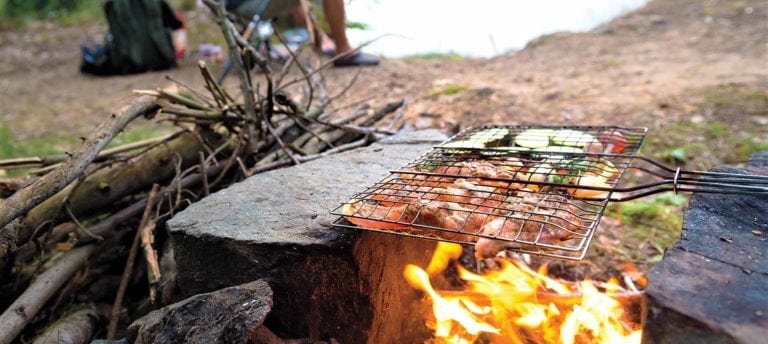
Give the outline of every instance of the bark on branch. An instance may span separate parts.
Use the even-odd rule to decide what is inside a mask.
[[[38,276],[21,296],[9,307],[5,311],[0,317],[0,343],[10,343],[53,295],[58,291],[60,287],[70,279],[73,274],[79,270],[96,247],[95,245],[88,245],[71,250],[55,262],[53,266]]]
[[[13,220],[62,189],[79,176],[105,146],[130,122],[139,116],[148,114],[158,109],[152,97],[140,97],[122,109],[119,114],[113,114],[109,120],[100,125],[61,167],[42,177],[30,185],[18,191],[8,198],[0,202],[0,227],[4,227]]]

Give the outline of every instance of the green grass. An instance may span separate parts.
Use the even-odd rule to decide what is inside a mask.
[[[428,97],[437,97],[443,95],[452,95],[460,93],[466,90],[465,86],[453,84],[450,84],[437,88],[433,90],[429,93]]]
[[[708,169],[719,164],[734,164],[745,163],[751,155],[760,151],[768,150],[768,143],[760,136],[764,135],[758,126],[752,130],[742,130],[734,128],[734,125],[721,122],[715,120],[696,123],[689,121],[680,121],[650,133],[643,148],[643,152],[648,152],[656,158],[671,164],[696,169]]]
[[[24,28],[30,21],[41,20],[47,20],[56,22],[62,25],[80,25],[86,23],[90,23],[99,22],[104,20],[101,0],[0,0],[0,26],[10,28]]]
[[[0,159],[6,159],[24,157],[42,156],[62,153],[75,145],[79,140],[75,138],[71,138],[56,134],[50,134],[20,142],[15,138],[7,127],[0,126]]]
[[[665,249],[679,240],[681,234],[683,221],[683,211],[688,201],[688,196],[679,195],[671,193],[665,193],[651,198],[646,198],[620,203],[612,203],[606,211],[606,215],[620,219],[626,231],[628,247],[622,251],[633,252],[633,259],[646,259],[646,263],[652,263],[661,259]],[[643,249],[651,250],[651,254],[641,254]]]
[[[31,157],[40,157],[61,154],[67,152],[72,152],[82,141],[78,138],[69,135],[65,136],[60,134],[48,134],[22,141],[17,140],[12,134],[8,128],[0,125],[0,160],[5,159]],[[166,126],[143,125],[130,128],[116,136],[105,148],[109,148],[147,139],[154,138],[169,134],[173,132],[173,128]],[[25,175],[31,169],[15,169],[6,171],[0,169],[0,176],[8,175],[12,177]]]
[[[768,125],[761,124],[755,119],[768,118],[768,92],[758,87],[740,84],[726,84],[704,89],[701,94],[702,99],[695,114],[699,114],[704,119],[699,121],[685,120],[668,124],[650,132],[642,150],[655,157],[671,164],[693,169],[708,169],[720,164],[736,164],[745,163],[753,153],[768,150]]]

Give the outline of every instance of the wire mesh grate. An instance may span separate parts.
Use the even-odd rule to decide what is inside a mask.
[[[465,130],[361,192],[331,212],[343,216],[336,225],[416,237],[475,245],[476,255],[494,254],[498,248],[566,259],[581,260],[585,254],[609,198],[604,195],[614,188],[638,151],[645,134],[645,129],[613,127],[487,126]]]

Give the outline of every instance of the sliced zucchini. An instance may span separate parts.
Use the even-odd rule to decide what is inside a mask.
[[[580,131],[576,130],[566,129],[556,131],[553,135],[552,140],[555,144],[563,146],[582,147],[589,143],[597,141],[593,135]]]
[[[583,153],[583,150],[581,148],[566,146],[548,146],[539,150],[541,151],[553,153]]]
[[[533,148],[541,148],[549,146],[550,138],[554,133],[554,131],[550,129],[529,129],[522,132],[516,136],[514,141],[516,145],[524,147]]]
[[[489,142],[501,139],[505,137],[505,136],[509,134],[509,130],[505,128],[489,128],[484,130],[476,132],[470,135],[470,140],[478,140],[482,142]]]
[[[484,144],[478,141],[462,140],[458,140],[460,141],[455,141],[446,143],[440,146],[443,148],[455,148],[474,149],[485,148]]]

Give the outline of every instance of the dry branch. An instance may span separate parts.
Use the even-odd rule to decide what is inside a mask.
[[[98,171],[83,180],[76,189],[73,184],[49,198],[27,213],[23,219],[16,221],[2,230],[13,232],[15,241],[6,243],[0,242],[0,259],[4,258],[13,248],[16,243],[25,242],[31,238],[36,230],[47,223],[56,222],[60,215],[60,211],[66,199],[73,214],[79,216],[110,205],[121,198],[146,188],[153,183],[172,177],[175,171],[171,168],[173,161],[181,160],[182,166],[190,166],[198,160],[198,152],[204,150],[205,142],[201,142],[198,134],[191,132],[185,132],[173,140],[164,144],[158,145],[141,155],[129,161],[120,163]],[[218,140],[216,136],[209,132],[202,132],[203,137],[212,141]]]
[[[113,114],[111,118],[98,127],[72,156],[58,168],[54,170],[25,187],[4,200],[0,200],[0,270],[7,264],[7,257],[15,250],[18,239],[19,227],[7,225],[12,221],[55,194],[81,175],[106,144],[115,136],[130,122],[139,116],[148,114],[156,111],[157,106],[152,98],[146,97],[140,97],[121,109],[118,114]]]
[[[154,184],[148,196],[142,217],[131,247],[129,253],[121,279],[119,287],[110,314],[110,319],[107,334],[107,339],[114,339],[116,334],[119,317],[123,299],[133,268],[134,263],[142,233],[142,229],[147,226],[152,221],[151,217],[153,205],[158,192],[159,186]]]
[[[119,111],[119,114],[113,114],[111,119],[99,126],[59,169],[53,171],[37,180],[30,185],[20,190],[7,199],[0,201],[0,227],[4,227],[3,232],[7,230],[5,226],[24,213],[62,189],[80,175],[104,147],[130,122],[137,117],[154,112],[158,107],[152,98],[146,97],[140,97]],[[0,247],[0,258],[3,252]]]
[[[93,305],[85,305],[83,308],[69,314],[51,325],[39,336],[31,344],[46,344],[69,343],[89,343],[96,330],[96,324],[103,314]]]
[[[88,245],[71,250],[55,261],[51,267],[37,277],[15,302],[8,307],[0,317],[0,343],[10,343],[21,331],[24,327],[37,313],[42,307],[55,293],[59,288],[69,280],[71,276],[83,266],[86,260],[95,249],[95,245]]]

